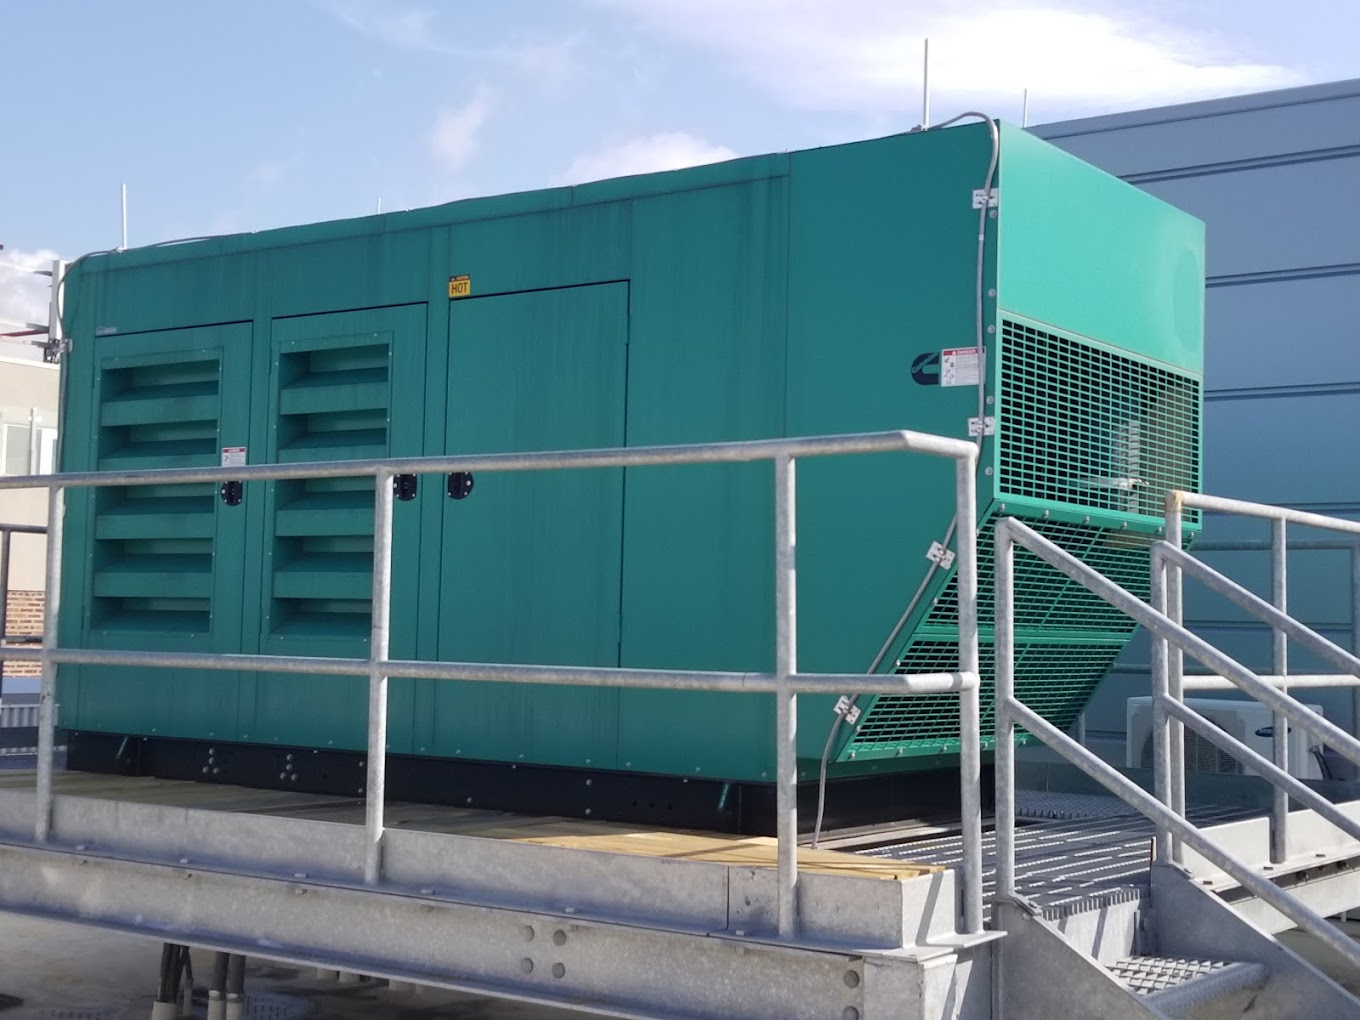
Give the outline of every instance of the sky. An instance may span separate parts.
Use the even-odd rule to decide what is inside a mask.
[[[1360,76],[1360,4],[1350,0],[840,0],[125,0],[0,0],[0,261],[27,266],[119,243],[119,187],[128,187],[129,244],[272,227],[398,209],[906,131],[921,120],[921,39],[929,37],[933,119],[971,108],[1019,123],[1026,89],[1031,124]],[[43,280],[0,269],[0,321],[44,317]]]

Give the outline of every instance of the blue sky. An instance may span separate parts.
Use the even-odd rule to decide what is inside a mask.
[[[366,214],[381,200],[386,210],[888,133],[914,126],[920,115],[920,38],[931,36],[932,108],[937,119],[969,106],[1019,121],[1022,91],[1029,88],[1033,122],[1360,76],[1360,5],[1350,0],[1017,0],[500,0],[491,4],[459,0],[66,0],[60,3],[1,0],[0,59],[6,88],[0,118],[0,260],[24,262],[56,251],[67,257],[118,243],[118,184],[129,185],[130,244]],[[12,317],[32,300],[8,274],[0,274],[0,318]]]

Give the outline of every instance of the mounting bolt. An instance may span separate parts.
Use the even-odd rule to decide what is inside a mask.
[[[566,970],[565,965],[559,962],[554,964],[552,968],[552,974],[554,978],[559,979],[564,978]]]
[[[535,935],[535,929],[530,925],[524,925],[521,929],[521,934],[524,941],[529,942],[533,942]]]
[[[520,972],[527,975],[533,971],[534,967],[532,959],[528,958],[523,958],[520,962],[519,966]]]
[[[846,1007],[842,1014],[842,1020],[859,1020],[860,1014],[858,1010],[855,1007],[852,1006]],[[993,211],[993,216],[996,214]]]
[[[555,946],[563,946],[567,940],[566,932],[560,929],[554,932],[552,939]]]
[[[852,989],[859,986],[861,980],[859,974],[853,970],[849,970],[844,975],[843,979],[845,986]]]

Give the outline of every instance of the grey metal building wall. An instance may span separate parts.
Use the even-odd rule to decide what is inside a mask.
[[[1205,488],[1211,493],[1360,517],[1360,160],[1360,79],[1343,82],[1045,125],[1034,133],[1203,219],[1207,225]],[[1351,641],[1347,554],[1318,551],[1290,555],[1291,610],[1342,643]],[[1146,644],[1135,643],[1118,669],[1106,680],[1088,710],[1088,732],[1095,747],[1112,757],[1122,755],[1126,698],[1149,691],[1136,665],[1147,662]],[[1187,619],[1253,669],[1270,672],[1270,638],[1241,615],[1187,583]],[[1213,556],[1219,566],[1269,596],[1268,564],[1264,554],[1237,552]],[[1265,538],[1268,532],[1257,525],[1211,517],[1206,521],[1205,541]],[[1311,692],[1333,720],[1349,726],[1352,712],[1348,694]],[[1329,671],[1291,648],[1291,672]]]

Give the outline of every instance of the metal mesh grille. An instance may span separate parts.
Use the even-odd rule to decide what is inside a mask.
[[[1016,643],[1015,685],[1017,698],[1060,728],[1069,729],[1124,646],[1122,642],[1086,645],[1058,643]],[[960,725],[958,696],[950,694],[913,697],[879,696],[858,727],[848,749],[878,749],[887,745],[913,749],[952,749],[957,745]],[[946,639],[915,640],[898,663],[898,673],[944,672],[958,670],[957,642]],[[994,648],[989,642],[980,647],[982,729],[985,745],[990,747],[994,713]]]
[[[1184,733],[1184,758],[1186,771],[1238,775],[1244,774],[1244,767],[1237,759],[1187,727]],[[1140,768],[1153,769],[1154,744],[1153,735],[1150,731],[1146,736],[1140,749]]]
[[[1006,320],[1002,322],[1000,408],[998,422],[1000,492],[1113,511],[1160,516],[1168,489],[1198,489],[1199,455],[1200,384],[1197,380],[1056,334]]]
[[[1128,617],[1018,544],[1015,548],[1015,619],[1017,628],[1046,626],[1065,630],[1131,632],[1135,626]],[[1156,536],[1128,531],[1113,531],[1088,525],[1045,520],[1024,520],[1025,524],[1146,602],[1149,594],[1150,551]],[[993,527],[999,514],[991,514],[979,529],[979,619],[983,626],[991,626],[995,617],[990,593],[994,590],[995,574]],[[926,624],[957,627],[957,575],[953,576],[936,599]]]

